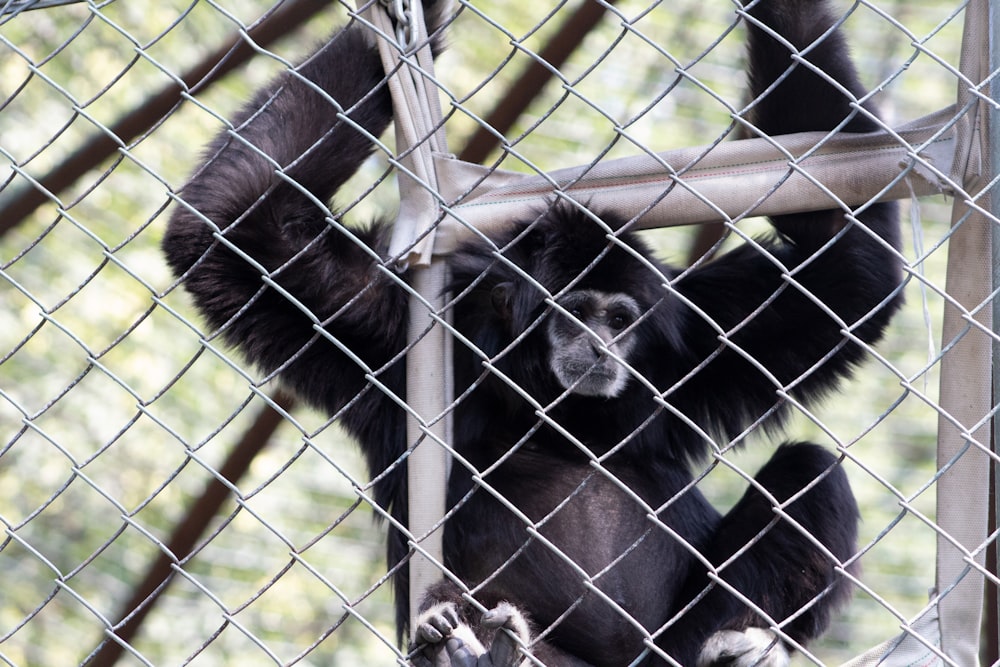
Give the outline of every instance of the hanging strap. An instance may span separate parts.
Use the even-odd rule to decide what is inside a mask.
[[[440,210],[435,194],[439,189],[432,155],[447,151],[437,87],[434,83],[434,64],[420,0],[381,0],[376,2],[359,0],[365,7],[363,15],[376,28],[377,42],[393,103],[397,158],[392,161],[399,171],[400,211],[394,224],[390,252],[402,265],[429,266],[434,243],[435,225]]]
[[[445,511],[451,425],[448,410],[452,400],[451,342],[440,314],[444,306],[447,266],[441,261],[432,262],[436,222],[439,216],[439,204],[435,194],[439,188],[432,153],[446,151],[441,111],[433,76],[433,61],[420,0],[382,0],[378,2],[358,1],[364,5],[363,17],[376,28],[377,41],[393,102],[397,158],[392,161],[397,170],[400,194],[400,210],[393,229],[390,252],[401,268],[410,267],[412,292],[409,311],[409,349],[406,360],[408,418],[406,435],[412,449],[407,462],[409,547],[415,552],[409,563],[410,627],[414,627],[421,594],[442,575],[443,550],[441,525]]]

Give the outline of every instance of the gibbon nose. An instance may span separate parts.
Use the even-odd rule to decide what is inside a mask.
[[[595,331],[596,337],[592,336],[589,339],[591,349],[596,356],[603,356],[611,346],[613,339],[606,331]]]

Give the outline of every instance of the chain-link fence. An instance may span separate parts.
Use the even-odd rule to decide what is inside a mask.
[[[430,588],[478,625],[480,612],[506,600],[529,615],[528,664],[693,664],[687,642],[731,651],[724,629],[767,628],[762,651],[775,639],[792,649],[792,664],[969,664],[998,661],[990,474],[996,260],[996,102],[998,2],[832,2],[828,18],[814,2],[605,1],[424,3],[432,37],[422,34],[421,4],[405,1],[363,8],[331,0],[7,2],[0,20],[0,152],[7,167],[0,186],[0,655],[7,665],[408,664],[413,603]],[[447,453],[442,469],[405,477],[428,452]],[[842,33],[863,88],[854,85]],[[748,56],[756,74],[747,93]]]

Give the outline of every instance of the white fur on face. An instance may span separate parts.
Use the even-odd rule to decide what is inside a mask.
[[[577,290],[559,299],[559,305],[569,313],[552,312],[547,322],[546,331],[550,348],[550,368],[562,387],[578,395],[613,398],[621,394],[630,379],[630,373],[615,357],[626,360],[635,343],[629,328],[639,316],[639,307],[635,300],[624,294],[603,292],[596,290]]]

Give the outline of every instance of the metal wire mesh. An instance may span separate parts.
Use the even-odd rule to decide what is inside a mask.
[[[7,168],[0,182],[0,611],[0,661],[13,665],[130,664],[392,664],[406,659],[396,644],[389,579],[383,556],[384,528],[371,519],[395,520],[373,500],[374,479],[333,416],[308,409],[279,389],[277,375],[254,369],[199,317],[159,253],[165,221],[201,149],[258,87],[300,61],[355,9],[340,2],[210,1],[139,3],[118,0],[27,11],[26,3],[8,2],[0,19],[0,155]],[[744,86],[743,33],[731,3],[623,1],[611,4],[462,2],[436,67],[450,147],[458,152],[482,130],[498,100],[516,99],[533,86],[521,75],[539,66],[553,77],[506,128],[488,130],[504,147],[484,151],[483,165],[530,174],[695,145],[710,149],[738,133]],[[788,433],[825,444],[842,455],[863,515],[854,598],[821,641],[795,656],[796,664],[837,664],[894,635],[927,606],[938,528],[933,491],[945,469],[935,461],[936,421],[950,419],[937,394],[941,363],[955,342],[941,339],[941,312],[955,299],[944,290],[946,258],[956,228],[943,197],[905,201],[907,305],[850,383],[818,408],[804,406],[785,386],[775,396],[795,405]],[[949,105],[963,79],[958,70],[962,4],[947,0],[877,0],[842,7],[861,75],[892,127]],[[694,482],[721,508],[733,504],[772,451],[755,426],[727,442],[705,433],[714,455],[697,469]],[[377,153],[338,195],[338,230],[357,240],[356,227],[339,223],[390,215],[398,202],[393,179],[398,165],[391,137],[374,137]],[[600,10],[592,31],[554,67],[553,46],[567,17],[591,4]],[[657,251],[681,263],[698,229],[646,231]],[[714,251],[751,243],[767,224],[752,219],[727,222]],[[389,391],[378,368],[365,368],[369,392]],[[969,330],[982,330],[974,316],[993,307],[991,300],[965,312]],[[621,489],[655,516],[656,510],[620,481]],[[540,421],[561,429],[540,404]],[[996,621],[987,619],[985,636],[996,638]],[[501,366],[486,358],[484,368],[502,376]],[[593,474],[611,475],[597,456]],[[379,270],[398,280],[394,265]],[[586,444],[563,432],[582,451]]]

